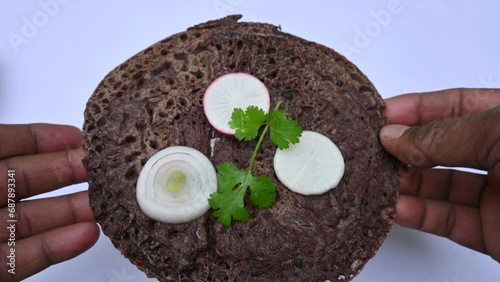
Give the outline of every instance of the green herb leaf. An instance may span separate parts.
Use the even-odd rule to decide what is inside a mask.
[[[223,162],[217,166],[218,174],[218,192],[210,194],[209,205],[215,210],[214,215],[218,218],[223,225],[228,226],[230,225],[232,220],[246,221],[249,220],[249,214],[244,206],[244,197],[247,189],[245,181],[247,173],[240,170],[231,163]]]
[[[246,172],[240,170],[231,163],[227,162],[222,162],[217,167],[218,175],[217,173],[218,183],[218,192],[223,193],[228,192],[234,189],[238,185],[244,182],[245,178]]]
[[[229,124],[231,128],[235,129],[235,135],[238,140],[252,140],[257,137],[260,127],[265,126],[258,140],[250,160],[249,167],[245,170],[241,170],[231,163],[227,162],[223,162],[217,166],[218,175],[218,192],[210,194],[209,205],[216,211],[212,214],[218,218],[221,223],[226,226],[230,226],[233,220],[241,221],[245,221],[249,220],[249,214],[245,207],[244,201],[247,189],[250,187],[250,203],[260,209],[265,209],[271,207],[276,200],[276,189],[275,185],[268,176],[261,176],[257,177],[252,175],[253,164],[259,148],[268,130],[270,130],[271,142],[276,146],[282,149],[288,148],[290,143],[297,143],[302,133],[302,129],[295,120],[287,119],[284,111],[278,110],[280,103],[267,114],[261,109],[254,106],[250,106],[244,111],[238,108],[233,111],[231,120]]]
[[[281,149],[285,149],[289,148],[289,143],[293,144],[298,143],[300,138],[302,134],[302,128],[299,126],[297,121],[292,119],[286,118],[285,112],[281,110],[271,110],[268,115],[268,122],[270,129],[270,139],[273,144]]]
[[[244,197],[246,189],[241,186],[236,189],[222,193],[219,192],[211,194],[209,199],[209,203],[212,208],[216,210],[213,215],[218,218],[221,223],[225,226],[230,226],[232,220],[245,221],[249,221],[249,215],[248,211],[244,208]]]
[[[256,206],[260,209],[266,209],[272,206],[276,199],[275,189],[276,191],[275,185],[269,177],[265,176],[258,177],[252,177],[250,184],[250,192],[251,190],[250,199],[251,203]]]
[[[240,170],[232,164],[227,162],[223,162],[217,166],[218,174],[218,192],[210,195],[209,203],[212,208],[216,210],[214,214],[225,226],[229,226],[232,220],[245,221],[249,220],[249,215],[247,211],[244,207],[244,197],[249,186],[251,191],[251,203],[262,209],[270,207],[275,202],[275,186],[268,177],[255,177],[246,171]]]
[[[245,112],[241,109],[238,108],[233,111],[231,119],[229,126],[233,129],[235,129],[235,137],[239,140],[251,141],[257,137],[259,128],[263,125],[266,120],[267,116],[265,112],[261,109],[255,106],[249,106]]]

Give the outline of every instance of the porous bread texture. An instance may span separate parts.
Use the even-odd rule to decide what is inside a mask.
[[[132,57],[109,73],[98,86],[87,104],[84,124],[90,203],[93,212],[103,231],[123,255],[149,276],[164,281],[323,281],[352,280],[379,248],[394,220],[398,178],[395,160],[384,151],[378,140],[378,133],[385,122],[380,113],[384,106],[382,99],[372,84],[358,68],[333,50],[283,32],[277,27],[269,24],[237,22],[240,16],[230,16],[223,19],[198,25],[160,41]],[[304,196],[292,192],[278,182],[273,172],[272,159],[276,149],[268,140],[264,141],[254,164],[253,175],[269,175],[277,185],[277,202],[269,209],[260,211],[248,205],[251,221],[234,223],[230,228],[225,228],[209,212],[197,220],[182,224],[164,224],[148,218],[140,209],[136,201],[135,188],[138,174],[148,159],[161,149],[176,145],[193,147],[208,156],[214,165],[224,161],[231,161],[241,168],[246,168],[255,143],[237,141],[219,134],[210,126],[203,113],[203,93],[215,78],[230,72],[246,72],[260,79],[269,89],[272,105],[282,102],[282,108],[306,130],[317,131],[331,139],[340,148],[346,163],[345,175],[337,188],[319,196]]]

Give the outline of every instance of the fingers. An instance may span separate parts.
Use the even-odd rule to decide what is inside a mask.
[[[7,265],[11,247],[6,244],[0,245],[0,281],[19,281],[36,273],[46,268],[51,265],[70,259],[82,253],[91,247],[97,240],[99,236],[99,230],[95,222],[83,222],[49,231],[24,240],[16,241],[15,250],[16,257],[15,270],[15,275],[8,273],[7,270],[9,266]]]
[[[462,245],[484,253],[489,252],[486,248],[483,233],[481,227],[480,201],[486,186],[486,176],[477,174],[447,169],[412,169],[400,171],[400,195],[397,202],[396,211],[396,221],[401,225],[448,238]]]
[[[82,163],[82,159],[86,156],[83,149],[71,149],[73,150],[62,151],[51,153],[23,156],[0,160],[0,195],[7,195],[7,187],[8,179],[7,170],[15,170],[15,178],[16,198],[17,200],[49,191],[62,187],[85,181],[86,177],[86,171]],[[5,206],[7,202],[7,196],[0,198],[0,206]]]
[[[485,241],[484,243],[479,209],[473,207],[432,200],[428,200],[413,196],[399,195],[396,207],[396,222],[406,227],[417,229],[426,232],[449,238],[457,243],[480,252],[486,253]]]
[[[500,230],[498,215],[500,211],[500,191],[498,187],[499,180],[495,170],[499,167],[500,157],[500,90],[488,89],[454,89],[424,94],[409,94],[386,100],[387,107],[383,114],[388,118],[390,125],[383,128],[380,133],[380,140],[385,149],[405,163],[409,164],[416,169],[400,173],[400,193],[396,208],[396,221],[404,226],[446,237],[460,244],[481,252],[490,254],[495,259],[500,261],[500,240],[497,235]],[[460,171],[427,169],[438,165],[460,167],[462,166],[488,170],[488,175],[477,175]]]
[[[427,199],[446,201],[456,204],[466,205],[474,207],[479,207],[481,196],[486,184],[486,176],[484,175],[448,169],[417,169],[413,168],[408,170],[400,170],[400,183],[399,188],[400,194],[405,195],[416,196]]]
[[[94,220],[89,204],[88,191],[51,198],[48,198],[21,202],[16,205],[16,217],[17,221],[16,226],[16,239],[18,240],[30,237],[44,232],[50,230],[65,226],[87,221],[93,222]],[[11,231],[5,229],[0,229],[0,243],[7,242]],[[6,209],[0,209],[0,222],[6,222],[9,218],[9,211]]]
[[[75,127],[64,125],[40,124],[14,125],[0,125],[0,159],[16,156],[40,153],[45,153],[77,148],[81,147],[83,136],[81,130]]]
[[[10,231],[0,230],[0,281],[19,281],[42,270],[51,265],[72,258],[90,248],[96,241],[99,235],[99,230],[93,219],[88,202],[88,196],[86,192],[54,198],[22,202],[17,204],[16,223],[16,241],[7,241]],[[80,182],[86,180],[86,172],[81,160],[85,157],[85,152],[81,149],[82,135],[81,131],[75,127],[44,124],[33,124],[29,125],[0,125],[0,194],[7,195],[7,182],[15,192],[17,200]],[[11,274],[7,271],[9,258],[14,247],[16,256],[15,274]],[[0,219],[6,222],[8,215],[7,209],[1,209],[0,214]],[[0,200],[0,206],[5,206],[8,198],[3,196]],[[6,174],[13,170],[16,175],[11,177]]]
[[[481,216],[486,248],[491,257],[497,261],[500,262],[500,210],[500,162],[495,166],[496,167],[488,172],[487,185],[482,195]]]
[[[432,121],[439,120],[455,116],[460,116],[487,111],[500,105],[500,89],[452,89],[434,92],[410,94],[403,95],[392,98],[386,100],[386,108],[383,114],[387,116],[390,124],[402,124],[412,126],[427,124]]]
[[[399,125],[390,125],[383,128],[380,133],[380,140],[382,144],[390,153],[398,158],[403,162],[416,167],[432,167],[437,165],[450,166],[466,166],[485,170],[494,166],[500,159],[500,126],[500,106],[489,111],[462,117],[456,117],[430,123],[420,126],[410,127]]]

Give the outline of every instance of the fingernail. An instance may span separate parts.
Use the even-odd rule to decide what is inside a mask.
[[[405,177],[411,176],[413,174],[414,170],[413,166],[410,166],[412,165],[402,163],[401,165],[400,163],[399,172],[400,176]]]
[[[85,158],[86,156],[86,151],[82,148],[77,148],[79,149],[75,149],[76,154],[77,154],[80,159],[81,160]]]
[[[396,139],[400,137],[409,127],[408,126],[400,125],[389,125],[384,127],[383,127],[380,134],[382,139]]]

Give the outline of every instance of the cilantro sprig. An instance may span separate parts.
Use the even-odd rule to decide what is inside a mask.
[[[254,106],[250,106],[244,111],[238,108],[233,111],[229,125],[231,128],[235,129],[235,137],[241,141],[249,141],[254,140],[258,136],[260,128],[264,126],[252,155],[247,169],[243,170],[238,169],[235,165],[229,162],[222,162],[217,167],[218,187],[218,191],[210,195],[209,201],[210,207],[216,211],[212,214],[225,226],[230,226],[233,220],[238,221],[249,221],[250,215],[245,206],[245,198],[248,188],[250,188],[250,195],[249,199],[251,204],[259,209],[265,209],[271,207],[274,203],[276,199],[276,186],[271,180],[269,176],[253,176],[252,170],[256,155],[268,131],[270,132],[271,143],[281,149],[287,149],[290,144],[298,143],[302,133],[302,129],[295,120],[287,118],[285,111],[279,109],[281,102],[267,114],[261,109]]]

